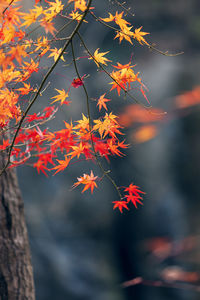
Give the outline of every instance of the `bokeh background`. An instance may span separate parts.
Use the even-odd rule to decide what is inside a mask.
[[[89,162],[82,162],[55,176],[38,175],[35,169],[28,166],[18,167],[19,181],[25,205],[25,209],[31,247],[36,289],[36,299],[41,300],[94,300],[126,300],[200,299],[200,220],[199,216],[200,202],[200,141],[199,137],[200,119],[200,106],[196,105],[183,110],[177,109],[175,103],[178,96],[200,84],[200,0],[152,0],[126,1],[126,7],[130,7],[134,17],[127,15],[127,19],[136,27],[143,26],[144,31],[151,33],[147,40],[161,50],[176,53],[183,51],[184,54],[173,57],[165,56],[138,44],[130,45],[123,41],[120,47],[117,41],[113,41],[114,33],[96,22],[91,26],[84,26],[81,31],[89,48],[93,51],[97,48],[107,51],[111,49],[113,62],[129,63],[131,57],[149,90],[148,97],[152,106],[161,108],[169,114],[158,125],[159,130],[154,138],[140,144],[134,138],[134,133],[137,128],[134,122],[125,130],[130,147],[123,158],[112,158],[109,167],[118,185],[126,186],[133,181],[145,191],[144,205],[121,214],[113,209],[112,201],[116,200],[117,195],[110,183],[104,180],[92,196],[87,192],[81,194],[80,189],[70,189],[77,177],[92,170],[100,175],[98,167]],[[106,76],[101,72],[96,73],[96,68],[84,58],[79,62],[80,74],[91,74],[86,82],[91,98],[95,98],[108,91]],[[80,87],[74,93],[71,106],[63,109],[56,120],[46,125],[53,129],[61,128],[63,120],[80,119],[81,112],[87,113],[83,92]],[[64,75],[62,65],[59,65],[50,78],[51,86],[34,109],[38,111],[48,102],[55,87],[59,89],[69,86],[71,80],[76,76],[71,65],[67,68]],[[102,0],[93,3],[99,16],[106,17],[108,11],[113,12],[120,9],[115,2]],[[123,113],[132,100],[118,96],[114,91],[111,95],[113,103],[108,106],[115,113],[119,112]],[[86,55],[78,40],[75,44],[78,57]],[[124,288],[121,283],[134,279],[131,286]],[[92,101],[93,116],[97,117],[96,103]]]

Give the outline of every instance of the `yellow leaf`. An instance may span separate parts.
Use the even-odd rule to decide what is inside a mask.
[[[89,58],[89,59],[93,59],[97,66],[99,67],[99,63],[107,65],[107,63],[105,62],[110,61],[111,63],[111,60],[110,60],[105,57],[102,56],[106,55],[109,51],[100,53],[99,52],[98,53],[99,49],[100,48],[96,49],[93,55],[94,56]]]
[[[133,38],[134,38],[142,45],[143,43],[147,45],[149,45],[149,43],[142,37],[148,34],[150,33],[144,32],[141,31],[142,27],[142,26],[139,28],[135,29],[135,32],[133,34]]]
[[[59,49],[55,48],[50,50],[51,52],[51,54],[47,57],[53,57],[55,62],[58,58],[62,50],[62,48]],[[65,60],[63,56],[62,54],[61,58],[64,62]]]
[[[109,17],[107,18],[101,18],[101,20],[103,20],[105,22],[110,22],[114,21],[115,17],[116,16],[114,16],[110,13],[109,12]]]
[[[61,106],[63,104],[65,100],[68,96],[68,93],[65,92],[63,88],[62,90],[55,89],[59,94],[51,98],[51,99],[55,98],[55,99],[51,104],[58,101],[61,101]]]

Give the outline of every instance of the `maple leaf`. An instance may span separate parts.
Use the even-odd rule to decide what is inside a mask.
[[[141,31],[142,27],[142,26],[139,28],[135,29],[134,33],[133,34],[133,38],[134,38],[142,45],[144,44],[149,45],[149,43],[142,37],[148,34],[150,33],[144,32]]]
[[[118,141],[118,147],[123,148],[121,149],[125,149],[129,147],[130,145],[129,144],[125,144],[125,140],[124,140],[121,142]]]
[[[74,2],[74,10],[76,11],[78,9],[82,11],[85,11],[87,7],[86,0],[69,0],[68,3]]]
[[[7,25],[9,23],[13,24],[17,26],[21,23],[20,16],[21,18],[22,13],[18,11],[20,8],[21,7],[14,8],[11,6],[9,6],[9,7],[6,11],[4,15],[4,17],[6,21]]]
[[[4,150],[10,146],[10,144],[9,140],[4,140],[3,138],[3,143],[4,144],[0,145],[0,150]]]
[[[55,107],[53,106],[48,106],[43,109],[44,115],[43,114],[44,118],[48,118],[53,115],[56,111]]]
[[[57,14],[61,12],[62,11],[64,6],[61,1],[57,0],[54,1],[56,2],[50,2],[46,0],[46,1],[50,6],[49,10],[50,10]]]
[[[21,24],[21,26],[25,26],[28,27],[36,22],[38,17],[39,16],[37,11],[35,11],[32,9],[31,11],[30,9],[28,13],[22,13],[23,17],[21,17],[25,20],[24,23]]]
[[[81,78],[82,79],[78,78],[73,79],[72,83],[71,84],[74,88],[78,88],[78,87],[83,85],[83,79],[85,76],[85,75],[81,77]]]
[[[83,15],[79,13],[76,11],[77,12],[72,11],[69,15],[70,17],[78,22],[82,19]],[[86,20],[83,20],[83,22],[88,23]]]
[[[122,214],[123,210],[124,209],[125,209],[129,210],[128,205],[127,207],[128,202],[124,201],[112,201],[114,202],[111,202],[115,204],[113,208],[114,209],[118,208]]]
[[[69,104],[71,102],[67,101],[67,103],[66,103],[65,99],[70,96],[67,95],[69,94],[65,92],[63,88],[62,90],[55,89],[59,94],[53,97],[50,98],[52,99],[56,98],[55,99],[52,103],[51,101],[51,104],[57,102],[57,101],[61,101],[61,105],[63,105],[64,102],[65,104]]]
[[[134,196],[133,194],[128,194],[130,195],[125,195],[126,199],[127,199],[127,203],[132,202],[135,207],[137,208],[137,203],[141,204],[142,205],[144,204],[139,200],[141,199],[142,201],[142,197],[138,196]]]
[[[54,23],[50,22],[52,21],[50,20],[47,18],[48,19],[43,19],[40,23],[42,27],[44,27],[46,33],[50,32],[53,36],[54,35],[54,31],[57,31],[54,26]]]
[[[14,68],[14,66],[13,66],[10,68],[6,69],[2,71],[0,69],[0,89],[5,85],[3,84],[8,83],[15,80],[16,82],[20,77],[21,73],[19,71],[15,71]]]
[[[99,18],[105,22],[110,22],[114,21],[115,17],[115,16],[110,13],[109,14],[108,12],[109,16],[108,18]]]
[[[140,87],[140,90],[143,96],[150,105],[150,101],[148,99],[144,90],[144,91],[143,86]],[[146,90],[149,90],[145,87]],[[143,84],[142,84],[143,85]]]
[[[105,103],[111,101],[110,99],[104,98],[106,94],[105,92],[103,95],[102,94],[98,100],[97,106],[99,106],[99,110],[100,112],[103,106],[107,111],[107,107]]]
[[[4,26],[2,29],[2,33],[3,39],[2,44],[5,44],[11,42],[9,41],[13,41],[16,31],[15,27],[11,24],[8,25],[10,26]]]
[[[67,155],[65,155],[65,160],[58,160],[56,161],[60,164],[58,165],[53,168],[52,169],[52,170],[56,170],[56,173],[55,171],[54,175],[59,172],[64,170],[68,165],[70,161],[70,157],[69,159]]]
[[[142,205],[144,204],[141,202],[142,198],[140,195],[141,194],[145,194],[144,192],[140,190],[138,186],[134,185],[131,183],[128,187],[124,189],[125,193],[127,190],[128,194],[129,195],[125,195],[125,196],[127,200],[127,202],[132,202],[135,207],[137,208],[137,203],[141,204]]]
[[[115,143],[115,140],[114,139],[111,139],[107,140],[107,142],[108,148],[112,154],[113,155],[121,156],[123,155],[121,151],[117,148],[119,148],[119,145]]]
[[[18,95],[6,88],[4,89],[0,89],[0,122],[1,124],[5,124],[10,118],[17,117],[17,113],[21,113],[18,110],[16,105],[18,101]]]
[[[26,121],[30,123],[31,122],[41,120],[44,118],[40,116],[37,116],[39,115],[35,113],[31,115],[27,115],[26,120]]]
[[[41,49],[42,50],[40,54],[40,56],[42,56],[48,51],[49,51],[50,48],[49,43],[47,37],[39,37],[37,40],[36,47],[34,51],[35,52]]]
[[[129,43],[133,44],[131,40],[131,38],[133,34],[132,30],[131,32],[132,26],[130,27],[125,27],[120,30],[122,31],[118,31],[114,39],[119,38],[119,42],[120,44],[123,39],[124,39],[128,41]]]
[[[128,22],[124,19],[122,17],[124,13],[123,11],[119,14],[118,15],[118,10],[115,15],[115,16],[114,20],[117,25],[122,29],[126,28],[128,24],[131,24]]]
[[[107,63],[105,62],[110,61],[111,63],[111,60],[110,60],[105,57],[102,56],[107,55],[105,54],[109,53],[109,51],[100,53],[98,52],[99,50],[99,48],[97,48],[94,53],[93,56],[88,59],[93,59],[97,66],[99,67],[99,63],[107,65]]]
[[[131,195],[131,193],[137,196],[139,196],[139,193],[145,194],[145,192],[141,191],[138,186],[134,185],[133,184],[132,182],[129,186],[130,187],[125,188],[125,191],[128,191]]]
[[[102,140],[102,137],[105,130],[105,127],[104,122],[98,119],[96,120],[94,120],[95,125],[94,125],[92,130],[94,131],[98,130],[99,133]]]
[[[37,18],[42,14],[44,13],[43,7],[41,5],[39,6],[35,6],[33,10],[32,8],[32,12],[34,12]]]
[[[49,170],[48,169],[44,161],[39,159],[36,163],[32,164],[34,165],[32,166],[36,168],[38,173],[40,174],[40,170],[45,176],[47,176],[47,172],[46,174],[45,170]]]
[[[105,157],[108,161],[108,158],[109,152],[107,143],[103,142],[102,140],[95,137],[94,139],[93,137],[93,141],[95,141],[95,151],[99,153],[99,155]]]
[[[54,59],[55,62],[58,58],[62,50],[62,48],[59,49],[55,48],[54,49],[50,49],[51,52],[48,57],[53,57]],[[65,61],[64,56],[63,58],[63,54],[60,58],[64,61]]]
[[[123,78],[120,71],[114,71],[110,74],[111,76],[114,80],[114,81],[108,84],[112,84],[113,85],[110,90],[111,91],[116,88],[119,96],[120,96],[121,89],[125,90],[126,88],[126,83]]]
[[[20,91],[21,96],[22,95],[26,95],[29,94],[30,91],[34,89],[30,87],[30,83],[28,83],[28,84],[23,82],[24,87],[16,89],[19,91]]]
[[[90,175],[86,174],[83,174],[83,176],[79,178],[77,178],[78,180],[79,181],[75,182],[73,186],[74,188],[81,184],[85,185],[84,190],[83,188],[82,193],[87,190],[90,189],[91,189],[91,193],[93,193],[94,187],[97,187],[97,185],[95,181],[98,177],[99,176],[94,176],[93,171],[91,171]]]
[[[74,128],[75,129],[79,129],[85,131],[85,130],[89,131],[89,118],[87,118],[82,112],[82,120],[75,121],[78,123]]]
[[[73,146],[71,147],[73,151],[70,153],[69,154],[71,157],[71,159],[75,157],[76,155],[78,159],[82,153],[83,155],[85,148],[86,150],[86,145],[83,145],[82,141],[81,141],[78,146]]]
[[[38,69],[39,63],[40,62],[35,62],[31,57],[31,62],[24,62],[25,66],[23,66],[24,74],[22,74],[22,80],[24,80],[28,79],[33,72],[38,72],[39,68]]]
[[[130,87],[131,83],[137,81],[140,85],[141,86],[146,88],[142,82],[141,83],[141,78],[137,77],[139,73],[136,74],[133,69],[134,66],[135,68],[135,65],[131,66],[130,63],[123,65],[119,63],[117,63],[117,66],[112,66],[115,68],[119,70],[120,71],[114,71],[111,73],[111,77],[115,80],[114,81],[110,83],[108,83],[113,85],[111,89],[112,90],[116,88],[119,96],[120,94],[121,89],[125,90],[130,89]]]
[[[122,128],[121,127],[115,119],[118,117],[116,115],[112,114],[112,112],[109,114],[106,113],[104,117],[104,120],[102,121],[98,119],[99,120],[94,120],[95,125],[94,125],[92,130],[94,131],[98,130],[101,137],[105,138],[108,134],[112,137],[116,138],[116,133],[121,134],[122,134],[119,130],[118,128]]]

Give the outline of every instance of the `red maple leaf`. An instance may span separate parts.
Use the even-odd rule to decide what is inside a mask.
[[[114,209],[118,208],[122,214],[123,211],[123,207],[124,208],[128,210],[130,209],[127,207],[127,203],[129,202],[123,201],[114,201],[111,203],[115,203],[114,207],[112,208]]]
[[[139,200],[142,200],[142,197],[138,196],[134,196],[133,194],[129,194],[125,196],[127,200],[127,203],[132,202],[135,207],[137,208],[137,203],[141,204],[142,205],[144,204]]]
[[[86,75],[87,74],[84,75],[80,78],[74,78],[71,84],[74,88],[79,88],[77,87],[82,86],[84,82],[83,83],[83,79]]]

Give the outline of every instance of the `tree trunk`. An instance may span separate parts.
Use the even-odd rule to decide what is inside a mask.
[[[14,169],[9,169],[1,175],[0,180],[0,300],[31,300],[35,299],[34,292],[33,274],[32,269],[28,238],[24,215],[24,207],[17,181],[16,173]],[[5,165],[7,157],[6,153],[0,151],[0,170]]]

